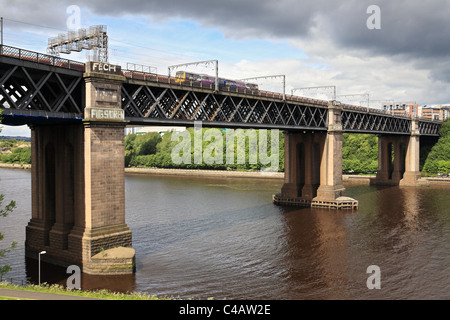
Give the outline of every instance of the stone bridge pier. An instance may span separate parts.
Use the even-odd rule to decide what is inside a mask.
[[[85,120],[79,123],[52,125],[31,125],[32,155],[32,217],[26,228],[26,256],[34,259],[38,259],[38,253],[45,250],[46,254],[40,256],[43,261],[62,266],[78,265],[85,274],[126,274],[133,273],[135,268],[135,252],[132,246],[132,235],[125,222],[124,141],[125,120],[121,104],[121,86],[123,80],[118,66],[106,67],[100,64],[91,62],[86,64],[85,83]]]
[[[328,107],[328,130],[324,132],[285,132],[285,180],[280,193],[273,196],[273,201],[278,204],[282,204],[343,209],[353,209],[358,207],[358,202],[345,196],[345,189],[342,176],[342,142],[341,107],[330,101]]]
[[[424,183],[419,181],[421,176],[420,171],[420,136],[417,118],[411,121],[411,136],[395,135],[379,135],[378,139],[379,151],[378,162],[379,162],[377,175],[374,184],[385,185],[417,186]]]

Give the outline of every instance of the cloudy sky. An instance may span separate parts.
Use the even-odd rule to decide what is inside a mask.
[[[414,101],[420,105],[450,103],[450,0],[417,1],[413,0],[349,0],[345,1],[327,0],[280,0],[276,1],[256,0],[125,0],[100,1],[92,0],[70,1],[52,0],[42,1],[0,0],[0,14],[4,19],[4,44],[45,53],[48,39],[68,30],[77,20],[72,5],[80,9],[79,21],[82,28],[100,24],[107,26],[109,39],[109,61],[125,67],[129,62],[157,68],[157,73],[166,74],[169,65],[214,59],[219,61],[219,75],[237,79],[285,74],[287,94],[293,89],[320,86],[336,86],[338,96],[368,94],[373,108],[381,101],[409,102]],[[282,83],[279,78],[259,80],[262,89],[282,92]],[[211,65],[200,65],[189,70],[214,74]],[[86,53],[68,55],[69,59],[85,61]],[[10,129],[4,126],[2,134],[10,134]],[[323,92],[310,92],[307,94],[326,94]]]

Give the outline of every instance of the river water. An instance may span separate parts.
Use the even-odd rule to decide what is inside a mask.
[[[283,182],[276,180],[240,179],[145,175],[126,175],[126,221],[133,234],[133,246],[136,250],[136,274],[124,277],[97,277],[82,275],[82,289],[97,289],[104,288],[116,291],[139,291],[162,296],[172,296],[185,298],[248,299],[450,299],[450,187],[411,188],[363,186],[347,186],[347,195],[359,200],[359,209],[355,211],[342,211],[274,206],[271,201],[272,194],[279,192]],[[0,260],[0,265],[9,263],[14,269],[5,276],[17,282],[24,278],[35,282],[37,262],[24,259],[25,227],[31,217],[31,175],[29,171],[0,169],[0,193],[5,195],[6,200],[16,199],[18,208],[6,218],[0,217],[0,231],[6,235],[0,243],[2,248],[13,241],[18,241],[18,248]],[[41,267],[42,282],[63,284],[68,275],[62,270],[43,263]],[[369,289],[367,283],[371,283],[375,274],[366,272],[371,265],[379,266],[380,289]]]

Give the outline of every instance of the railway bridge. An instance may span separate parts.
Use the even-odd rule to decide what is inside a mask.
[[[27,125],[31,128],[32,162],[32,217],[26,228],[26,255],[35,259],[40,251],[46,250],[45,261],[59,265],[78,264],[84,272],[91,274],[124,274],[134,272],[134,254],[131,232],[125,221],[124,142],[125,125],[192,126],[200,120],[204,127],[278,129],[285,131],[285,181],[280,193],[273,196],[274,203],[347,209],[356,209],[358,201],[346,197],[342,179],[342,133],[347,132],[378,134],[379,140],[379,168],[376,178],[378,184],[416,185],[419,177],[419,152],[421,140],[438,136],[441,123],[403,116],[395,116],[379,110],[341,104],[337,101],[324,101],[255,90],[223,88],[218,90],[198,83],[180,83],[166,76],[123,70],[118,66],[89,62],[85,64],[8,46],[0,46],[0,103],[4,125]]]

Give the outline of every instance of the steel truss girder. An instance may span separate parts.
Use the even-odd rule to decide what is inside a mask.
[[[344,131],[349,132],[372,133],[381,133],[404,134],[411,134],[411,120],[406,118],[398,118],[386,115],[356,112],[344,110],[342,113],[342,127]]]
[[[442,123],[433,122],[425,121],[419,121],[419,131],[421,135],[439,136],[440,126],[441,128]]]
[[[12,65],[8,65],[6,70],[4,69],[5,65],[2,65],[2,75],[0,79],[0,108],[4,109],[41,111],[50,112],[82,114],[84,106],[83,101],[83,87],[84,83],[82,77],[70,76],[66,74],[60,74],[56,71],[47,71],[29,68],[22,66]]]
[[[188,89],[132,84],[124,82],[122,86],[122,105],[127,118],[132,118],[135,122],[152,123],[162,120],[172,124],[199,120],[220,125],[232,124],[236,127],[243,123],[245,127],[326,130],[328,121],[328,108],[323,104],[319,104],[280,100],[256,96],[210,92],[204,90],[196,91]],[[84,81],[81,73],[75,74],[64,69],[31,64],[26,62],[21,64],[11,63],[0,63],[0,109],[4,109],[4,113],[12,115],[45,114],[65,118],[64,114],[82,118],[84,106]],[[341,120],[343,130],[347,132],[405,134],[411,134],[411,119],[382,114],[343,109]],[[419,135],[438,136],[442,123],[420,119],[419,124]]]
[[[249,125],[254,124],[260,127],[270,127],[277,126],[281,128],[290,127],[318,130],[326,130],[328,121],[328,108],[297,104],[280,100],[280,101],[244,96],[233,96],[220,93],[188,90],[173,88],[152,87],[144,85],[124,84],[122,88],[122,106],[125,112],[125,116],[129,118],[142,118],[145,123],[145,119],[166,120],[199,121]]]

